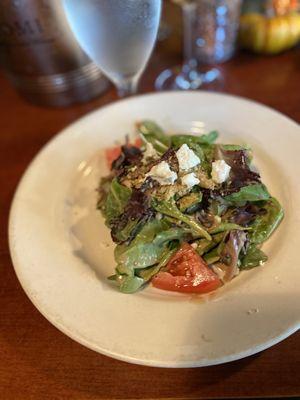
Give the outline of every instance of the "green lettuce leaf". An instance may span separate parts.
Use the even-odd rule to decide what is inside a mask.
[[[218,136],[219,135],[217,131],[211,131],[210,133],[198,136],[194,135],[181,135],[183,134],[172,135],[171,138],[172,145],[176,147],[180,147],[181,145],[186,144],[190,147],[192,148],[194,144],[199,145],[208,145],[214,143]]]
[[[250,240],[253,243],[259,244],[267,240],[278,226],[282,219],[283,219],[284,213],[283,209],[279,202],[273,197],[266,203],[267,204],[263,207],[267,210],[266,214],[258,216],[251,225]]]
[[[136,276],[122,276],[122,278],[120,280],[120,284],[119,288],[121,292],[129,294],[135,292],[142,287],[145,283],[144,279],[141,278]]]
[[[161,268],[166,265],[168,261],[171,257],[178,249],[178,244],[175,248],[171,249],[165,248],[161,256],[158,264],[142,269],[132,269],[127,267],[123,265],[118,265],[116,270],[118,273],[113,276],[113,280],[115,280],[119,287],[119,290],[124,293],[133,293],[140,289],[144,285],[151,280],[154,275],[158,273]]]
[[[211,235],[191,216],[186,215],[181,212],[177,207],[174,199],[169,199],[171,200],[165,201],[152,200],[152,207],[157,211],[163,214],[174,218],[187,224],[193,231],[198,236],[206,238],[207,240],[211,240]]]
[[[177,203],[178,203],[180,211],[183,212],[191,213],[195,212],[197,208],[201,202],[203,197],[202,192],[198,192],[194,191],[196,192],[191,192],[184,196],[179,199]]]
[[[163,219],[159,220],[155,219],[153,219],[144,226],[142,230],[141,230],[133,241],[130,246],[134,246],[138,244],[148,243],[152,242],[157,235],[159,233],[168,230],[171,226],[171,224]],[[128,248],[128,245],[123,247]]]
[[[267,200],[271,197],[265,185],[260,183],[256,184],[254,184],[242,187],[239,191],[226,196],[223,199],[227,202],[231,204],[239,203],[244,202],[251,201],[253,202],[258,201]]]
[[[174,227],[165,230],[165,223],[155,220],[145,225],[141,231],[129,246],[123,245],[118,245],[115,250],[115,258],[118,264],[127,268],[136,269],[145,268],[153,265],[159,262],[169,242],[176,240],[182,241],[186,239],[191,239],[192,235],[189,229]]]
[[[215,130],[208,133],[209,134],[204,134],[200,136],[201,142],[203,144],[211,144],[215,142],[219,135],[219,133]]]
[[[112,220],[122,214],[127,203],[131,195],[131,189],[128,188],[118,183],[116,178],[112,181],[103,209],[103,214],[106,219],[108,226],[112,221]]]
[[[251,151],[251,148],[249,146],[245,145],[244,146],[233,144],[224,144],[220,145],[222,149],[230,151],[235,151],[240,150]]]
[[[220,257],[220,252],[218,247],[215,247],[215,248],[208,252],[204,254],[203,258],[206,262],[208,264],[212,264],[218,261],[219,261]]]
[[[239,267],[239,269],[250,269],[261,265],[265,262],[266,262],[268,258],[266,254],[254,244],[251,244],[247,250],[246,254],[241,258],[241,263]]]
[[[164,132],[154,121],[144,120],[137,125],[139,133],[144,141],[151,143],[157,152],[161,154],[165,152],[169,147],[171,143],[171,139],[170,136],[166,135]]]
[[[120,291],[124,293],[133,293],[137,291],[145,282],[143,279],[134,275],[134,270],[123,265],[119,264],[116,268],[116,274],[109,277],[107,278],[110,280],[115,281],[115,282],[119,288]]]
[[[210,230],[209,229],[210,234],[216,234],[222,232],[233,230],[248,230],[252,229],[248,227],[243,227],[237,224],[233,223],[225,222],[221,222],[218,226]]]
[[[197,242],[197,246],[196,250],[201,257],[204,253],[205,253],[211,250],[219,244],[223,239],[227,232],[220,232],[220,233],[214,235],[213,234],[211,242],[205,239],[201,239],[198,241]]]
[[[176,246],[176,247],[172,249],[166,248],[160,259],[159,263],[157,265],[143,269],[139,269],[137,272],[138,276],[139,276],[144,279],[145,282],[148,282],[155,275],[159,272],[161,268],[165,266],[174,253],[178,250],[178,246]]]

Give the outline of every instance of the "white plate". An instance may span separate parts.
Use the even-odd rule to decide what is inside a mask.
[[[237,97],[203,92],[172,92],[135,97],[118,102],[89,114],[67,128],[44,147],[31,164],[20,183],[12,205],[9,228],[10,249],[16,272],[25,291],[34,304],[46,318],[60,330],[78,342],[96,351],[125,361],[153,366],[174,367],[194,367],[223,363],[250,355],[277,343],[299,329],[300,302],[299,297],[300,266],[299,261],[300,225],[300,162],[300,130],[296,123],[275,111],[263,106]],[[253,147],[256,164],[261,172],[263,180],[285,208],[285,218],[279,229],[264,248],[270,258],[266,265],[241,274],[208,301],[191,296],[171,294],[150,287],[134,295],[125,295],[114,289],[106,279],[114,270],[113,249],[108,230],[104,225],[99,212],[95,210],[97,182],[107,171],[102,158],[102,149],[124,139],[124,134],[132,132],[135,122],[144,118],[153,119],[171,132],[191,127],[207,130],[216,129],[221,132],[220,140],[224,142],[246,142]]]

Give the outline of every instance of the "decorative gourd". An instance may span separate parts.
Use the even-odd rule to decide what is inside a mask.
[[[293,13],[286,15],[269,17],[256,13],[250,13],[241,16],[240,25],[239,40],[241,47],[251,50],[257,53],[268,54],[277,54],[296,45],[300,39],[300,13]]]

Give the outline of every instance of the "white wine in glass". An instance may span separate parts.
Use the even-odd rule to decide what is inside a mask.
[[[66,15],[74,34],[82,48],[116,86],[120,96],[136,93],[138,81],[146,65],[156,41],[161,11],[161,0],[63,0]]]

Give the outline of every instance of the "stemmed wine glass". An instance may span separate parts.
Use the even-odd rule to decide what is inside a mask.
[[[64,9],[69,23],[74,34],[82,48],[87,54],[98,66],[102,71],[115,85],[121,97],[136,93],[139,79],[146,65],[152,51],[157,35],[161,11],[161,0],[63,0]]]
[[[218,0],[212,0],[211,2],[208,0],[171,0],[175,3],[179,4],[182,8],[183,24],[183,54],[184,60],[182,66],[177,66],[166,70],[161,73],[156,80],[155,86],[157,90],[177,89],[181,90],[196,89],[214,85],[217,86],[222,83],[222,78],[218,69],[203,64],[199,65],[197,54],[197,46],[207,46],[207,43],[200,37],[197,38],[197,30],[199,23],[199,7],[205,6],[203,9],[216,7],[218,3]],[[201,18],[201,23],[208,24],[204,15]]]

